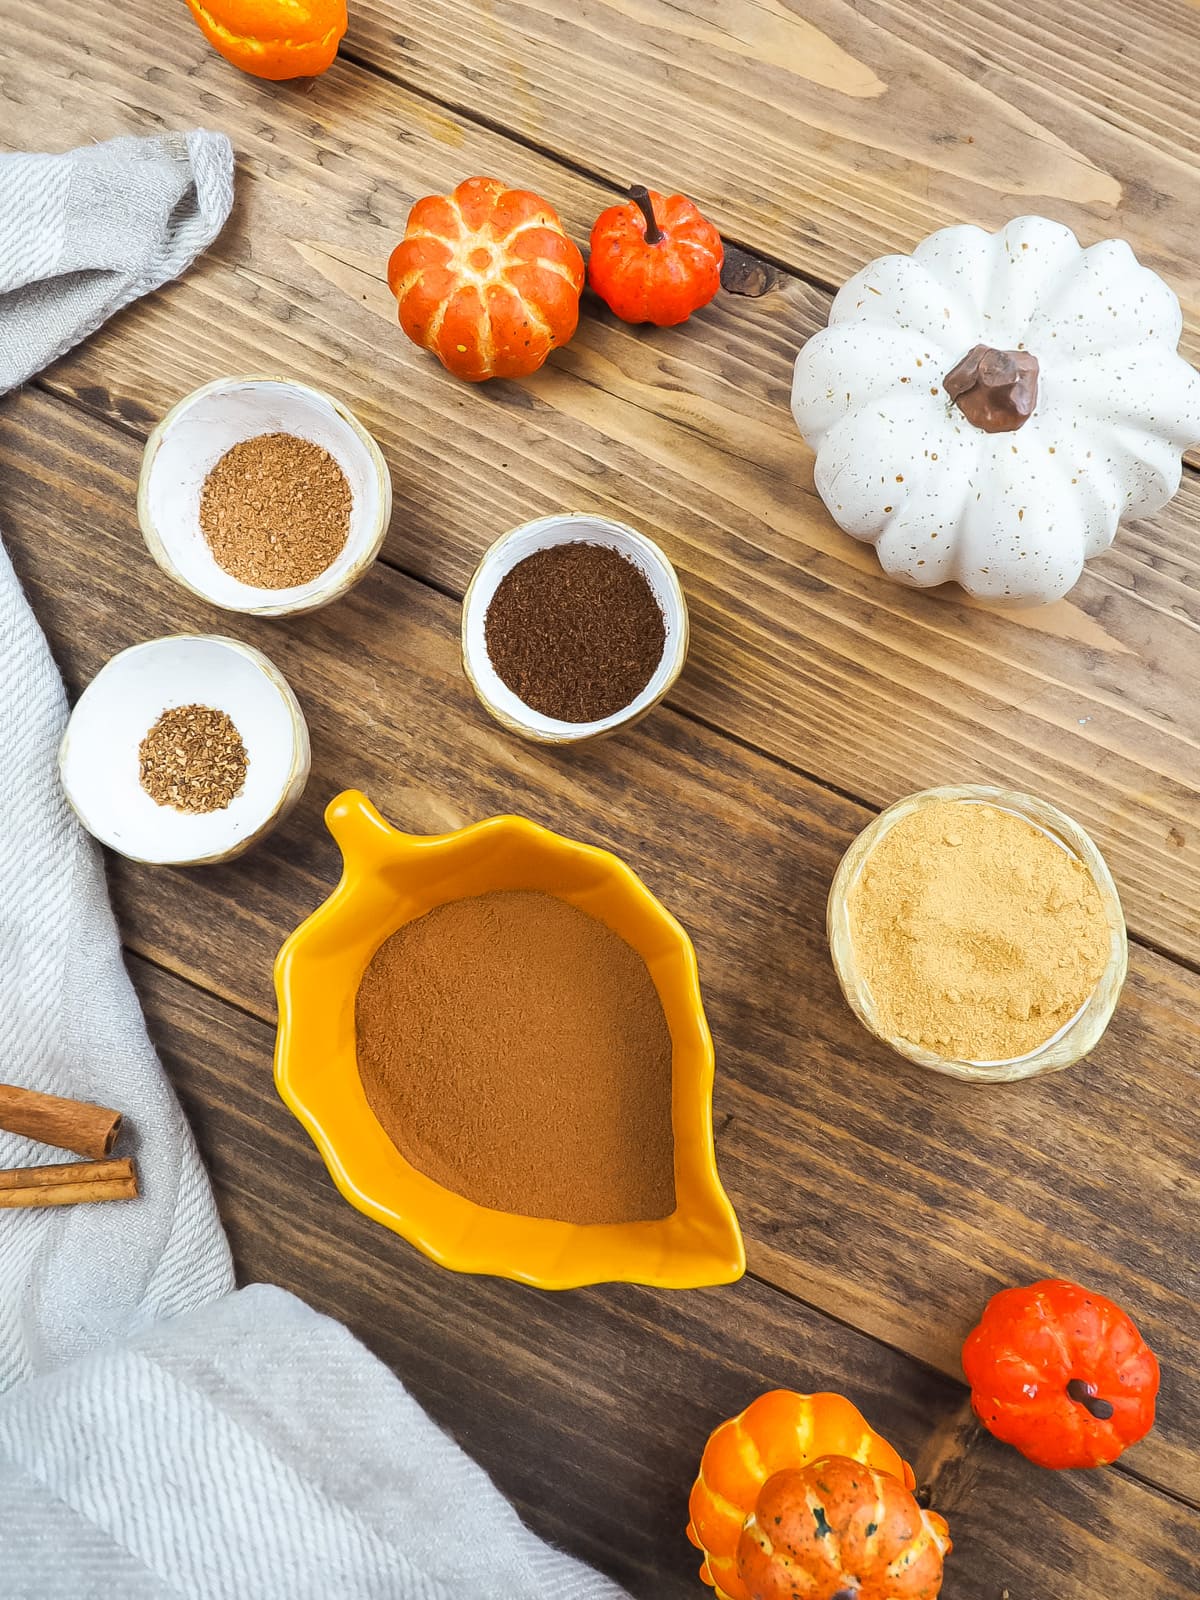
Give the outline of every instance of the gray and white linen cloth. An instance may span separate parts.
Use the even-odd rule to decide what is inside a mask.
[[[56,754],[67,711],[61,680],[7,557],[0,548],[0,1079],[115,1106],[126,1113],[143,1190],[135,1202],[0,1213],[0,1600],[168,1600],[620,1600],[616,1586],[536,1539],[477,1468],[350,1333],[281,1290],[260,1285],[234,1292],[230,1257],[192,1138],[154,1052],[122,960],[98,852],[72,818],[57,780]],[[20,383],[138,296],[177,276],[218,235],[233,202],[233,154],[224,135],[200,132],[102,144],[63,156],[0,155],[0,393]],[[0,1167],[68,1158],[0,1132]]]

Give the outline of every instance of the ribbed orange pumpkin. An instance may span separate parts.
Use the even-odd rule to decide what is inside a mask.
[[[830,1456],[803,1468],[777,1472],[764,1485],[739,1541],[736,1566],[750,1600],[898,1600],[935,1600],[941,1589],[944,1556],[952,1548],[944,1518],[919,1506],[910,1490],[897,1477],[842,1456]]]
[[[539,369],[553,349],[568,342],[577,328],[584,275],[583,255],[565,233],[554,209],[530,191],[509,188],[494,178],[471,178],[459,184],[450,196],[426,196],[412,207],[403,241],[393,250],[388,269],[388,283],[398,302],[400,323],[412,341],[432,351],[451,373],[468,381],[525,376]]]
[[[222,56],[248,74],[274,81],[319,75],[331,65],[348,24],[347,0],[204,0],[186,0],[201,31]]]
[[[690,1499],[688,1537],[705,1555],[699,1576],[717,1590],[718,1600],[750,1600],[750,1593],[737,1572],[737,1550],[744,1523],[753,1510],[766,1479],[783,1470],[804,1467],[825,1456],[840,1455],[889,1473],[909,1490],[916,1486],[912,1470],[885,1439],[874,1432],[849,1400],[834,1393],[802,1394],[780,1389],[762,1395],[737,1416],[721,1424],[708,1439]]]

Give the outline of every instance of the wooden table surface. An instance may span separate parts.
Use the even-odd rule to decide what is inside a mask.
[[[1200,1348],[1195,1097],[1200,1076],[1200,693],[1200,475],[1153,521],[1129,527],[1058,606],[1012,617],[898,587],[824,513],[787,402],[791,362],[842,279],[867,260],[959,219],[994,226],[1027,209],[1065,220],[1088,242],[1119,233],[1180,292],[1189,357],[1200,360],[1200,101],[1194,80],[1200,13],[1192,0],[855,0],[356,0],[342,56],[320,81],[272,86],[238,74],[208,48],[179,1],[5,0],[0,43],[0,145],[45,149],[199,122],[229,132],[240,167],[234,219],[185,280],[135,306],[0,409],[0,526],[74,694],[121,647],[171,630],[230,631],[265,649],[291,679],[312,724],[314,772],[303,806],[246,861],[191,873],[110,863],[118,916],[149,1023],[208,1161],[242,1278],[278,1281],[349,1324],[488,1470],[538,1531],[610,1572],[643,1600],[702,1595],[684,1533],[687,1491],[707,1431],[769,1385],[845,1390],[909,1458],[953,1528],[946,1600],[1156,1600],[1200,1593]],[[319,816],[333,792],[356,784],[402,827],[436,832],[509,809],[621,852],[693,933],[717,1045],[718,1160],[746,1234],[750,1271],[737,1287],[680,1293],[605,1287],[558,1296],[446,1273],[346,1206],[271,1087],[272,957],[283,937],[330,889],[338,863]],[[837,993],[823,936],[824,895],[840,852],[876,809],[914,788],[977,779],[1031,789],[1066,807],[1095,835],[1118,878],[1132,933],[1130,982],[1109,1034],[1086,1066],[1039,1082],[982,1091],[908,1067],[862,1034]],[[194,600],[153,567],[137,532],[133,487],[147,430],[182,393],[221,374],[291,374],[342,395],[379,439],[395,478],[396,510],[383,558],[353,595],[310,618],[246,623]],[[546,194],[578,241],[623,184],[681,188],[763,267],[760,298],[724,296],[680,330],[629,329],[589,300],[578,338],[532,381],[460,386],[401,336],[383,270],[414,198],[483,171]],[[691,660],[669,703],[630,735],[573,755],[544,754],[503,734],[478,710],[457,664],[458,604],[475,561],[500,531],[561,508],[627,519],[661,542],[680,569],[695,620]],[[970,1423],[958,1346],[993,1290],[1051,1272],[1079,1278],[1127,1306],[1164,1364],[1158,1426],[1114,1468],[1068,1475],[1037,1470]]]

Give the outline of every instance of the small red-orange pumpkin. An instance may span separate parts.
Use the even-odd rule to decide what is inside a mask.
[[[939,1514],[920,1508],[911,1492],[897,1477],[846,1457],[830,1456],[803,1468],[780,1471],[767,1480],[740,1537],[736,1565],[750,1600],[935,1600],[941,1589],[944,1556],[952,1549],[947,1524]]]
[[[624,322],[676,326],[713,299],[719,289],[724,250],[718,230],[682,195],[663,196],[638,185],[630,190],[631,201],[604,210],[592,229],[589,268],[590,286]]]
[[[273,81],[320,75],[331,65],[347,27],[347,0],[202,0],[186,0],[197,23],[217,52],[246,73]]]
[[[568,342],[577,328],[584,277],[583,256],[564,231],[556,211],[535,193],[508,187],[496,179],[477,177],[460,182],[451,195],[426,196],[412,207],[403,241],[393,250],[388,267],[388,284],[398,301],[400,323],[412,341],[433,352],[452,374],[468,381],[526,376],[540,368],[552,350]]]
[[[1127,1314],[1108,1298],[1066,1280],[1052,1279],[999,1291],[989,1302],[980,1321],[964,1342],[962,1361],[975,1413],[993,1435],[1014,1446],[1035,1464],[1052,1469],[1087,1468],[1109,1463],[1148,1432],[1154,1421],[1159,1378],[1158,1361]]]

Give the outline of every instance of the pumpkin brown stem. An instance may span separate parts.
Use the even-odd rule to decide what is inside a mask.
[[[858,1600],[859,1592],[857,1589],[846,1588],[838,1591],[831,1597],[831,1600]]]
[[[1114,1405],[1103,1399],[1097,1398],[1095,1386],[1080,1379],[1071,1379],[1067,1385],[1067,1394],[1074,1401],[1083,1405],[1093,1418],[1100,1420],[1110,1420],[1114,1414]]]
[[[661,241],[664,236],[657,223],[648,190],[643,186],[631,186],[629,191],[630,196],[641,210],[646,222],[645,239],[647,244],[655,244]]]
[[[1001,350],[978,344],[944,377],[943,387],[968,421],[985,432],[1013,431],[1023,426],[1035,409],[1038,392],[1039,363],[1032,354],[1023,350]]]

